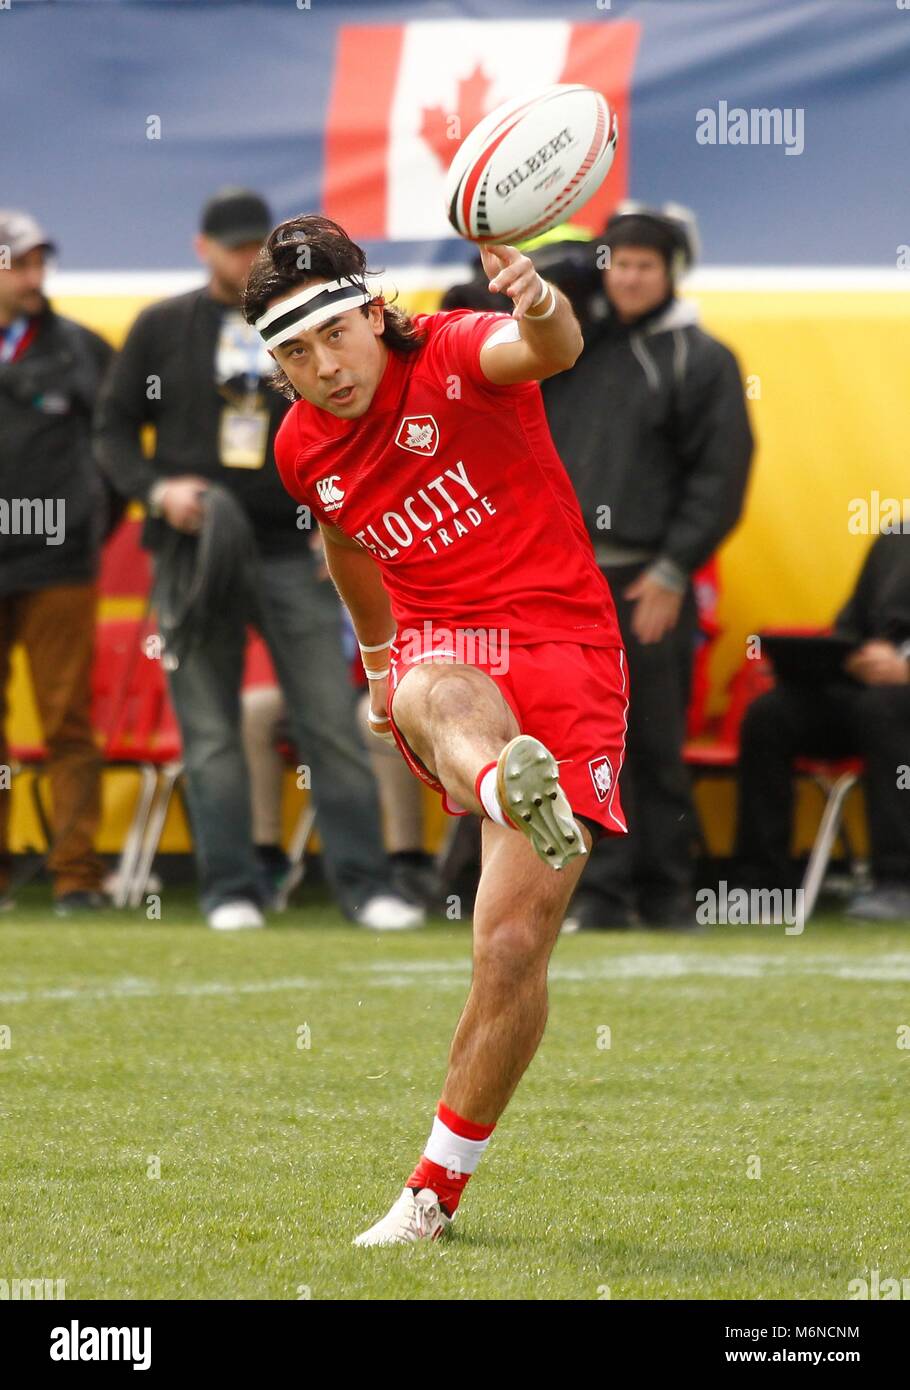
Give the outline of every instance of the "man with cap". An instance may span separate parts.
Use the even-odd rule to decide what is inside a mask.
[[[244,521],[253,558],[246,609],[226,606],[211,613],[187,650],[165,662],[181,734],[203,910],[211,927],[227,930],[261,926],[270,886],[252,844],[250,793],[242,740],[239,702],[248,621],[256,624],[267,642],[286,698],[298,756],[309,771],[328,876],[340,906],[351,919],[379,930],[415,926],[423,914],[390,892],[389,867],[382,847],[377,794],[355,724],[355,695],[341,650],[339,603],[309,544],[309,515],[286,494],[274,465],[273,442],[288,404],[269,384],[273,363],[238,308],[250,266],[273,222],[268,208],[257,193],[229,187],[206,203],[194,247],[209,274],[204,287],[155,304],[139,314],[109,375],[98,411],[96,438],[99,460],[117,490],[146,504],[144,542],[154,553],[157,590],[179,591],[178,559],[182,537],[198,535],[201,556],[212,526],[215,498],[226,493]],[[140,439],[144,425],[155,430],[154,454],[146,458]]]
[[[13,645],[21,643],[28,661],[44,741],[52,800],[52,842],[48,858],[57,915],[96,910],[107,903],[101,889],[103,869],[93,847],[100,814],[100,762],[93,738],[90,711],[97,559],[104,521],[104,485],[91,456],[91,414],[112,350],[99,336],[56,313],[42,292],[47,260],[55,248],[43,229],[27,212],[0,209],[0,595],[0,766],[9,764],[5,738],[6,698]],[[0,791],[0,901],[11,907],[8,826],[10,795]]]
[[[689,782],[682,755],[697,625],[692,579],[736,523],[741,510],[752,454],[752,439],[738,365],[732,351],[699,327],[696,306],[677,297],[677,281],[697,257],[697,236],[693,214],[673,203],[658,210],[627,202],[619,206],[599,240],[590,246],[587,291],[574,279],[573,301],[584,330],[585,348],[574,368],[542,383],[543,396],[552,435],[577,492],[599,564],[611,587],[629,662],[630,708],[623,796],[630,834],[597,845],[566,927],[629,927],[640,921],[655,927],[687,927],[694,921],[692,850],[694,821]]]

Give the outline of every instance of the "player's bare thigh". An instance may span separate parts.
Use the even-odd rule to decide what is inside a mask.
[[[513,969],[517,980],[528,967],[545,968],[560,930],[570,898],[588,862],[588,854],[574,859],[562,870],[556,871],[539,859],[526,839],[516,831],[485,820],[483,824],[482,870],[474,908],[473,923],[475,969],[488,959],[494,960],[499,970]],[[589,830],[583,824],[582,832],[588,851],[593,841]]]
[[[435,749],[442,734],[458,730],[469,736],[473,733],[484,745],[492,738],[502,746],[520,732],[517,719],[493,680],[484,672],[473,666],[442,659],[409,667],[394,693],[394,722],[412,750],[433,776],[438,776]]]

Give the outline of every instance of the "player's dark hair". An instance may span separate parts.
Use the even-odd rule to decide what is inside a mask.
[[[370,273],[365,253],[336,222],[318,215],[305,215],[283,221],[269,235],[252,266],[242,298],[242,309],[246,321],[252,324],[265,312],[273,300],[305,286],[313,278],[333,280],[346,277],[361,281]],[[402,355],[418,351],[426,341],[426,332],[416,329],[410,316],[394,304],[384,303],[384,328],[381,339],[390,350]],[[272,385],[290,400],[295,401],[301,398],[281,367],[277,365],[270,379]],[[366,318],[370,306],[362,305],[359,310]]]

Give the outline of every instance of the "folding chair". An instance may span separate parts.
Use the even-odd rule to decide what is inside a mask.
[[[861,759],[826,760],[796,759],[794,770],[796,775],[810,777],[824,796],[825,804],[820,823],[812,846],[802,884],[804,920],[808,920],[813,912],[831,857],[839,830],[849,861],[853,861],[851,846],[842,823],[844,806],[849,793],[863,775],[864,763]]]
[[[95,663],[93,671],[93,723],[103,737],[102,752],[107,765],[136,768],[140,774],[140,791],[118,864],[115,906],[138,905],[148,879],[146,840],[163,784],[168,785],[168,801],[182,766],[179,733],[172,711],[160,658],[150,647],[146,619],[102,621],[97,628]],[[152,851],[152,859],[160,839],[160,827]]]

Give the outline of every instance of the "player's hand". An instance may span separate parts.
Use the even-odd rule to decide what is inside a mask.
[[[512,312],[514,318],[521,319],[525,311],[539,299],[544,284],[529,258],[514,247],[503,245],[481,247],[481,258],[484,270],[489,275],[489,291],[503,293],[513,300],[515,306]]]
[[[385,742],[395,746],[395,740],[388,714],[388,676],[381,681],[369,681],[370,695],[370,704],[369,725],[371,734]]]
[[[169,481],[162,494],[161,501],[162,514],[167,522],[177,530],[191,534],[198,533],[202,526],[203,516],[202,495],[209,485],[204,478],[189,475],[178,477]]]
[[[850,675],[865,684],[874,686],[883,685],[898,685],[910,683],[910,666],[892,643],[882,640],[872,640],[867,642],[857,651],[851,654],[845,661],[845,668]]]
[[[624,590],[624,597],[634,601],[635,605],[632,618],[632,629],[634,634],[644,646],[658,642],[677,624],[684,596],[667,588],[651,575],[643,574]]]

